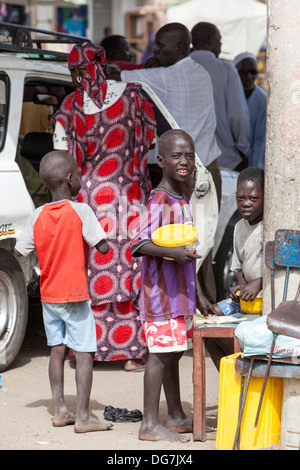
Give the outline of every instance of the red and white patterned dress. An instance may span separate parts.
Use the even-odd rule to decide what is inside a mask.
[[[97,341],[98,350],[94,358],[99,361],[106,361],[144,357],[147,349],[135,300],[138,298],[141,269],[140,260],[131,258],[130,235],[138,222],[138,216],[141,205],[145,206],[150,192],[150,179],[147,167],[148,151],[154,137],[156,125],[153,107],[145,98],[139,85],[108,81],[104,84],[104,104],[101,110],[95,107],[85,92],[83,96],[83,115],[76,115],[76,146],[71,146],[70,124],[74,116],[74,101],[82,96],[75,92],[66,97],[55,116],[56,125],[54,137],[54,147],[72,152],[78,163],[81,185],[78,201],[87,203],[94,211],[106,234],[110,248],[107,254],[102,255],[95,248],[90,251],[88,270],[89,292],[96,325]]]

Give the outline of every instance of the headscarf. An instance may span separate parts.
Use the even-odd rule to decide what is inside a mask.
[[[253,53],[249,52],[245,52],[238,54],[234,59],[234,64],[235,66],[240,62],[245,59],[252,59],[256,61],[257,61],[257,59],[255,55]]]
[[[68,57],[68,64],[69,70],[76,68],[81,69],[85,69],[86,73],[82,82],[82,86],[88,95],[99,108],[101,108],[106,94],[106,77],[107,69],[105,65],[105,50],[100,46],[95,45],[88,41],[74,46]]]
[[[54,115],[55,120],[59,120],[64,123],[64,127],[69,141],[69,152],[73,155],[75,159],[79,160],[79,153],[82,155],[85,151],[87,142],[86,135],[86,120],[83,107],[84,99],[84,90],[100,111],[103,105],[107,93],[106,75],[109,70],[105,64],[105,50],[101,47],[87,41],[73,47],[68,57],[68,66],[70,71],[75,68],[87,70],[82,81],[82,87],[76,89],[72,96],[72,103],[69,104],[68,96],[64,101],[63,105],[69,110],[67,122],[63,114],[59,111]]]

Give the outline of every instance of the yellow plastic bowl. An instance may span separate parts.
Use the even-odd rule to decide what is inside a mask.
[[[171,224],[160,227],[154,231],[151,237],[153,243],[160,246],[170,247],[183,246],[192,243],[196,241],[198,237],[198,229],[192,225],[184,224]]]
[[[249,300],[250,301],[245,301],[241,299],[240,300],[240,304],[241,310],[243,313],[250,314],[254,314],[258,315],[262,313],[262,298],[260,297],[255,297],[253,301]]]

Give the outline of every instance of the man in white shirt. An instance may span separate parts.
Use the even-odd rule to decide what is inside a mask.
[[[126,71],[121,71],[121,80],[126,82],[139,81],[146,83],[155,93],[166,107],[180,128],[186,131],[194,140],[196,151],[205,168],[217,159],[220,153],[215,136],[216,120],[214,106],[212,85],[209,75],[203,67],[193,61],[189,56],[189,50],[191,39],[189,30],[183,25],[179,23],[171,23],[161,27],[156,34],[153,54],[158,67]]]
[[[210,75],[212,81],[216,115],[217,119],[216,136],[218,145],[223,153],[219,158],[219,163],[221,167],[240,170],[247,166],[247,162],[246,153],[249,147],[250,131],[250,122],[247,104],[237,71],[233,65],[218,58],[221,51],[221,36],[220,32],[216,26],[210,23],[204,22],[199,22],[191,30],[192,37],[193,51],[191,52],[190,57],[205,68]]]

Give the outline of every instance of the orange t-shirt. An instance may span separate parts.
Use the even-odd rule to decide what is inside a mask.
[[[94,246],[102,239],[106,237],[104,232],[91,208],[83,203],[77,203],[67,200],[63,200],[42,206],[35,211],[25,231],[17,241],[16,250],[25,256],[36,248],[41,273],[40,282],[41,298],[43,302],[58,303],[77,302],[89,299],[87,279],[87,269],[89,246]]]

